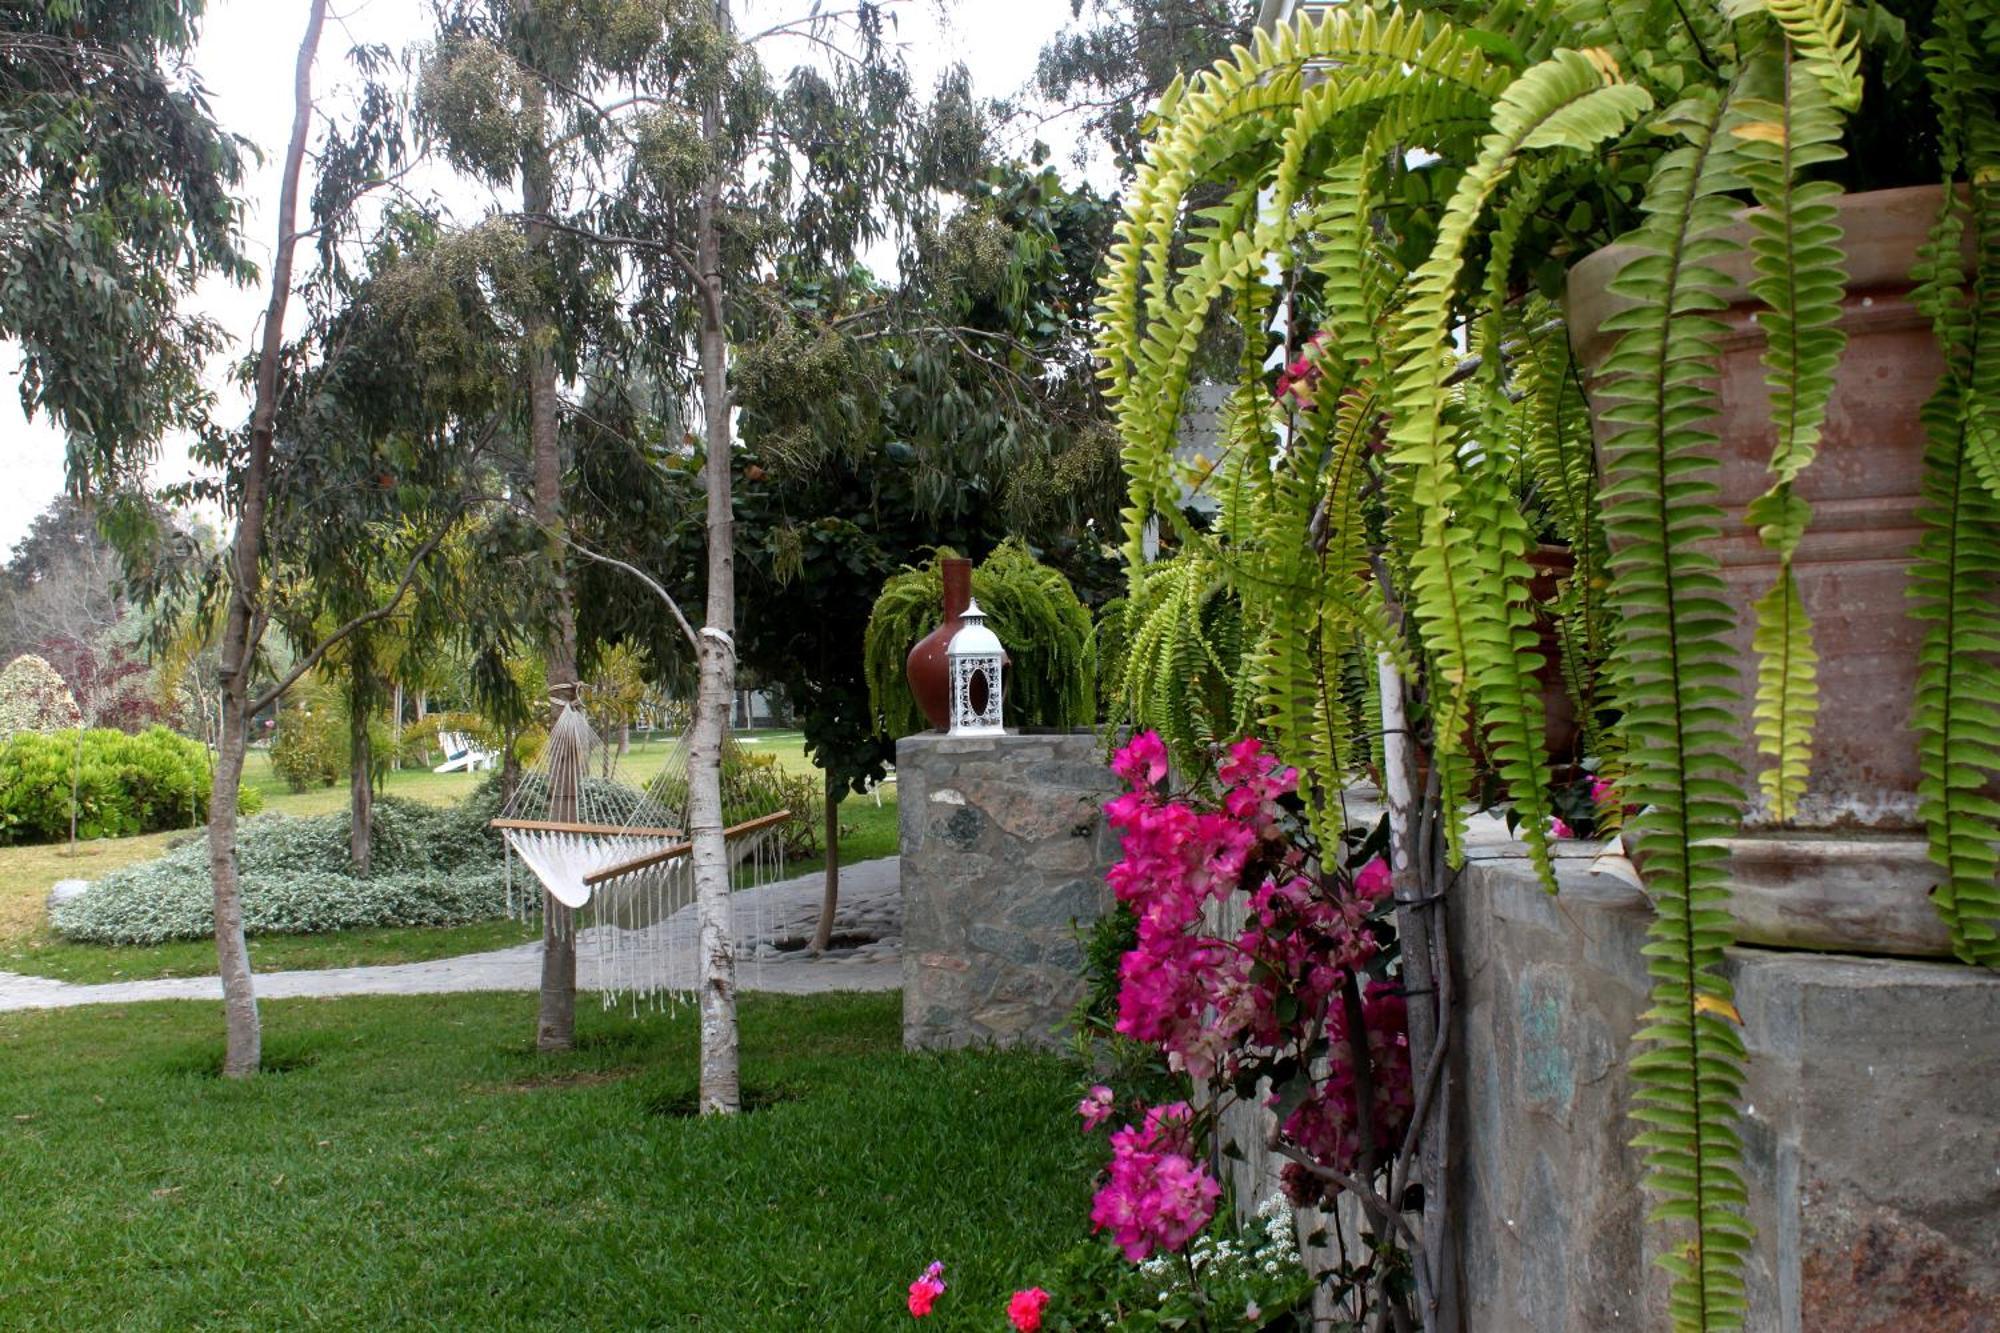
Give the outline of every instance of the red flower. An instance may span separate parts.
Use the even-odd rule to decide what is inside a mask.
[[[1015,1292],[1009,1302],[1007,1309],[1008,1318],[1018,1333],[1036,1333],[1041,1327],[1043,1311],[1050,1299],[1049,1293],[1036,1287]]]
[[[929,1314],[936,1299],[947,1289],[941,1277],[943,1266],[941,1261],[934,1261],[929,1265],[924,1274],[910,1284],[908,1291],[908,1310],[913,1317],[923,1317]]]

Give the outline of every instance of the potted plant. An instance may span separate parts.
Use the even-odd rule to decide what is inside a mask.
[[[1559,451],[1609,539],[1591,587],[1613,613],[1608,667],[1619,711],[1603,749],[1656,912],[1648,948],[1654,995],[1633,1069],[1655,1213],[1677,1236],[1666,1252],[1676,1322],[1697,1329],[1740,1324],[1747,1231],[1734,1116],[1745,1055],[1721,955],[1732,937],[1731,868],[1805,854],[1741,835],[1815,821],[1926,829],[1944,938],[1965,962],[2000,964],[1999,808],[1986,789],[2000,763],[1992,574],[2000,564],[2000,459],[1986,414],[2000,379],[2000,162],[1992,23],[1958,0],[1911,12],[1772,0],[1715,8],[1558,2],[1538,7],[1441,5],[1410,13],[1345,6],[1273,32],[1167,96],[1104,283],[1103,374],[1125,444],[1131,553],[1154,518],[1227,563],[1243,610],[1260,724],[1329,812],[1361,742],[1332,705],[1353,666],[1404,682],[1382,705],[1416,710],[1407,723],[1375,713],[1376,733],[1426,735],[1445,863],[1454,862],[1477,773],[1467,738],[1480,737],[1536,862],[1548,874],[1550,801],[1531,582],[1536,529],[1514,483],[1526,459]],[[1241,385],[1225,413],[1213,533],[1179,519],[1171,453],[1195,347],[1219,316],[1245,331]],[[1262,330],[1278,328],[1289,381],[1301,355],[1320,376],[1309,399],[1273,391]],[[1866,185],[1885,157],[1929,191],[1842,198],[1843,183]],[[1566,296],[1576,364],[1546,330],[1555,296]]]

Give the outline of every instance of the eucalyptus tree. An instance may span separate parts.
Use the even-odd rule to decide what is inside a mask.
[[[663,70],[681,52],[673,41],[676,6],[645,0],[442,0],[433,7],[438,33],[419,70],[419,122],[452,166],[500,191],[516,192],[488,221],[516,224],[525,246],[525,285],[503,303],[515,321],[526,444],[526,486],[535,523],[543,530],[544,651],[552,708],[575,700],[579,678],[575,604],[566,568],[562,386],[589,356],[625,353],[625,324],[616,297],[633,244],[658,241],[642,221],[632,237],[605,235],[599,225],[606,189],[662,92]],[[545,893],[542,985],[536,1040],[540,1049],[567,1049],[574,1041],[575,952],[569,910]]]
[[[238,247],[239,208],[231,190],[241,182],[244,144],[216,124],[202,86],[187,64],[205,0],[10,0],[0,6],[0,172],[0,336],[19,349],[23,407],[46,415],[67,434],[70,481],[76,491],[113,488],[131,479],[166,430],[202,427],[210,400],[199,379],[205,358],[221,341],[210,321],[181,309],[183,300],[207,273],[246,282],[255,272]]]
[[[767,302],[779,311],[760,340],[746,347],[737,367],[746,462],[736,510],[744,541],[736,566],[749,591],[741,636],[745,661],[782,686],[800,713],[806,748],[824,773],[827,877],[815,947],[829,944],[838,895],[839,800],[883,777],[895,744],[873,713],[863,662],[862,632],[884,580],[939,545],[982,554],[1010,534],[1026,536],[1043,550],[1074,552],[1101,545],[1122,500],[1116,445],[1091,372],[1089,318],[1097,259],[1107,244],[1114,210],[1090,189],[1068,187],[1045,165],[1002,162],[957,185],[958,208],[946,224],[919,228],[899,282],[885,285],[863,271],[773,285]]]
[[[734,958],[727,930],[729,880],[721,820],[720,753],[736,666],[729,345],[753,336],[763,314],[755,294],[769,271],[841,272],[864,247],[910,225],[935,206],[930,191],[964,137],[964,97],[945,99],[953,114],[924,114],[906,69],[887,43],[880,5],[863,2],[834,20],[808,16],[749,37],[735,31],[727,5],[707,0],[454,0],[439,7],[440,38],[424,67],[419,105],[453,162],[497,186],[520,182],[520,227],[540,265],[548,322],[527,329],[536,511],[555,570],[577,549],[565,530],[560,391],[586,358],[631,367],[700,402],[699,428],[688,435],[702,472],[708,543],[700,630],[670,597],[660,607],[699,664],[693,733],[690,831],[703,927],[703,1109],[735,1109]],[[563,937],[546,950],[540,1041],[560,1045],[568,1036],[574,967]],[[774,81],[755,54],[758,40],[805,36],[822,58]],[[575,614],[559,604],[549,632],[553,662],[567,671],[551,693],[574,691]],[[605,318],[607,302],[622,306],[623,323]]]
[[[1183,73],[1200,69],[1249,41],[1261,10],[1271,6],[1258,0],[1070,0],[1075,21],[1040,49],[1033,90],[1060,111],[1080,115],[1086,134],[1110,148],[1122,174],[1129,174],[1138,164],[1147,117],[1162,92]]]

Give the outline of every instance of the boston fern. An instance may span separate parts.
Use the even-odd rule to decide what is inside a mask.
[[[1553,619],[1584,732],[1639,813],[1626,827],[1658,909],[1646,949],[1654,987],[1634,1062],[1640,1130],[1680,1328],[1741,1327],[1749,1234],[1736,1119],[1745,1052],[1721,957],[1731,937],[1725,849],[1754,776],[1770,817],[1791,818],[1805,786],[1818,701],[1812,636],[1790,562],[1812,517],[1795,484],[1816,451],[1844,339],[1837,323],[1846,276],[1835,196],[1870,165],[1843,160],[1850,122],[1875,67],[1839,0],[1735,0],[1719,8],[1614,0],[1499,1],[1394,11],[1349,4],[1267,34],[1164,96],[1103,284],[1099,349],[1129,478],[1126,700],[1139,704],[1217,652],[1215,606],[1226,604],[1247,672],[1216,711],[1238,712],[1302,770],[1301,794],[1323,838],[1336,829],[1341,786],[1372,757],[1368,698],[1380,658],[1418,682],[1451,859],[1481,777],[1502,787],[1547,884],[1550,802],[1531,558],[1538,536],[1564,537],[1576,565],[1543,615]],[[1921,52],[1947,194],[1916,294],[1946,352],[1947,379],[1924,416],[1931,440],[1913,593],[1927,632],[1916,714],[1923,755],[1922,810],[1945,881],[1936,898],[1965,960],[1995,964],[2000,807],[1986,793],[2000,762],[2000,624],[1991,593],[2000,553],[2000,70],[2000,4],[1941,0]],[[1717,366],[1735,244],[1722,236],[1751,206],[1748,281],[1762,333],[1771,418],[1770,488],[1749,513],[1778,570],[1755,604],[1757,776],[1736,770],[1731,612],[1711,544],[1726,528],[1717,485]],[[1596,470],[1577,369],[1549,294],[1565,266],[1612,239],[1623,241],[1597,383],[1603,474]],[[1193,365],[1219,323],[1243,335],[1242,375],[1222,412],[1222,456],[1193,476],[1175,454]],[[1861,5],[1858,22],[1886,49],[1902,41],[1901,18]],[[1196,524],[1181,507],[1189,485],[1217,500],[1213,523]],[[1149,531],[1174,552],[1165,567],[1144,561]],[[1235,718],[1181,728],[1184,748]]]

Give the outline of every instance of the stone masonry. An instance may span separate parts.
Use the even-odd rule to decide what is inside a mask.
[[[1117,790],[1096,735],[1087,733],[1011,734],[995,738],[956,738],[927,732],[899,742],[897,759],[902,851],[904,1035],[908,1048],[956,1047],[975,1044],[1055,1046],[1063,1042],[1070,1012],[1082,997],[1084,957],[1080,934],[1110,906],[1104,875],[1117,856],[1117,839],[1104,822],[1101,806]]]
[[[1742,1129],[1755,1239],[1748,1267],[1749,1329],[1782,1333],[1969,1333],[2000,1328],[2000,976],[1951,963],[1738,948],[1728,955],[1749,1058]],[[1651,911],[1643,894],[1571,857],[1560,861],[1561,894],[1546,896],[1520,857],[1490,846],[1477,851],[1452,896],[1451,927],[1457,958],[1452,1070],[1456,1083],[1452,1181],[1468,1329],[1481,1333],[1596,1333],[1663,1328],[1664,1275],[1651,1263],[1660,1234],[1647,1227],[1626,1060],[1649,989],[1640,952]]]

